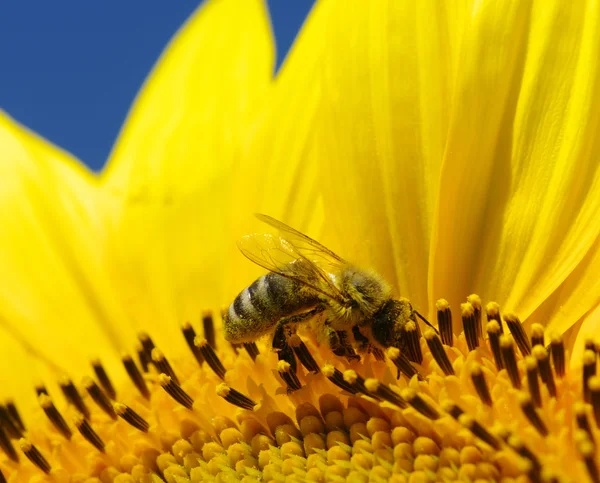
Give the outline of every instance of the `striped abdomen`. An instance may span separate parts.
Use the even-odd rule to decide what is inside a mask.
[[[315,306],[319,301],[314,291],[299,282],[274,273],[269,273],[257,279],[257,280],[238,295],[225,314],[224,323],[225,339],[231,342],[236,343],[253,341],[271,331],[276,323],[282,318]]]

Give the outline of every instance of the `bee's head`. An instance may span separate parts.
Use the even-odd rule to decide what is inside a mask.
[[[397,300],[391,299],[377,312],[373,318],[371,329],[374,339],[385,347],[403,347],[404,326],[410,321],[414,319],[412,306],[407,299],[399,299]]]
[[[349,267],[340,274],[339,285],[340,290],[345,296],[347,300],[345,307],[346,317],[355,317],[359,319],[371,318],[391,297],[391,289],[377,274],[370,272]]]

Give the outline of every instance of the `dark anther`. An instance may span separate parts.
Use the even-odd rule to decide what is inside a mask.
[[[255,361],[257,356],[260,354],[259,350],[255,342],[246,342],[248,343],[243,343],[243,346],[246,351],[253,361]]]
[[[284,348],[277,350],[278,361],[284,361],[291,365],[291,369],[295,374],[297,371],[297,363],[295,355],[293,349],[289,345],[285,344]]]
[[[212,370],[219,378],[224,379],[226,371],[222,363],[211,345],[208,340],[204,338],[196,337],[194,344],[199,348],[204,359]]]
[[[10,400],[6,402],[6,408],[9,414],[12,419],[16,424],[21,431],[25,431],[25,427],[22,419],[20,415],[14,402]]]
[[[202,320],[204,337],[207,341],[210,346],[214,349],[216,348],[216,344],[215,331],[213,317],[212,312],[206,310],[202,315]]]
[[[116,420],[117,416],[114,411],[112,404],[108,397],[94,380],[89,377],[85,377],[83,381],[83,385],[86,389],[90,396],[99,407],[110,417],[114,420]]]
[[[406,342],[406,357],[411,361],[416,363],[421,364],[423,360],[423,357],[420,344],[420,336],[418,326],[414,321],[409,321],[403,328],[403,335]]]
[[[9,437],[3,427],[0,424],[0,447],[13,462],[18,463],[19,459],[18,455]]]
[[[89,419],[90,417],[90,412],[83,400],[77,389],[73,383],[70,379],[66,377],[62,377],[59,382],[59,384],[64,395],[68,402],[69,402],[82,414],[84,418]]]
[[[587,416],[586,405],[582,403],[576,403],[574,406],[574,410],[576,418],[577,427],[585,432],[592,443],[596,442],[595,441],[592,429]]]
[[[343,374],[344,381],[351,385],[357,392],[370,397],[374,399],[380,399],[377,395],[369,391],[366,387],[364,378],[358,374],[353,370],[346,370]]]
[[[323,374],[332,382],[340,388],[352,394],[356,394],[357,390],[353,386],[349,384],[344,380],[343,375],[339,370],[332,365],[326,364],[322,369]]]
[[[591,377],[596,375],[596,353],[591,350],[585,350],[583,356],[583,375],[582,379],[584,399],[587,403],[591,402],[590,394],[589,381]]]
[[[41,394],[38,398],[39,403],[48,418],[52,424],[61,435],[67,439],[71,439],[72,435],[71,430],[66,422],[47,394]]]
[[[540,388],[538,376],[538,368],[537,359],[532,356],[527,356],[524,361],[526,370],[527,378],[528,389],[534,404],[538,408],[542,406],[542,401]]]
[[[122,361],[127,372],[130,378],[142,396],[146,399],[150,400],[150,393],[143,377],[137,366],[133,360],[129,355],[126,354],[122,356]]]
[[[500,346],[503,364],[507,372],[513,386],[519,390],[521,387],[521,382],[518,369],[517,364],[513,341],[512,337],[508,335],[504,335],[500,337]]]
[[[403,353],[402,354],[398,348],[392,347],[387,350],[387,355],[390,360],[394,363],[398,370],[398,378],[401,372],[409,379],[416,375],[420,380],[424,380],[423,376],[420,375],[417,370]]]
[[[594,445],[591,441],[584,441],[579,444],[578,448],[583,458],[590,480],[594,483],[600,483],[600,473],[595,459],[596,457],[596,453]]]
[[[475,313],[475,309],[471,303],[468,302],[461,304],[461,313],[463,328],[467,344],[469,351],[475,350],[479,346],[479,341],[477,335],[477,322]]]
[[[302,386],[297,376],[295,371],[293,371],[290,364],[282,359],[277,365],[279,375],[286,384],[288,393],[299,390]]]
[[[143,432],[147,432],[149,428],[149,423],[141,416],[135,411],[129,407],[124,404],[120,403],[114,403],[113,408],[116,414],[132,426],[137,429]]]
[[[443,344],[449,346],[453,346],[453,338],[452,315],[450,307],[448,302],[444,299],[439,299],[436,303],[438,326],[441,337]]]
[[[375,395],[380,399],[388,402],[397,406],[401,408],[407,408],[407,403],[402,399],[400,395],[395,392],[389,387],[381,383],[377,379],[369,378],[364,381],[365,388],[371,393]]]
[[[146,373],[150,370],[149,369],[151,361],[150,356],[145,350],[141,344],[138,344],[136,348],[136,354],[137,352],[139,362],[143,372]]]
[[[17,423],[13,420],[5,406],[0,405],[0,423],[5,429],[10,437],[14,439],[18,439],[22,437],[23,433]]]
[[[467,297],[467,302],[473,306],[476,327],[476,331],[478,340],[483,339],[482,326],[482,308],[481,299],[477,294],[472,294]]]
[[[588,384],[590,391],[590,395],[591,403],[597,427],[600,427],[600,377],[596,376],[592,376],[588,382]]]
[[[531,396],[525,393],[519,394],[519,401],[523,412],[529,421],[542,436],[546,437],[549,433],[545,423],[543,421],[536,410]]]
[[[519,318],[513,314],[505,314],[504,319],[523,357],[531,354],[531,349],[530,342],[526,334],[521,322]]]
[[[29,441],[24,438],[19,439],[19,444],[23,452],[28,459],[39,469],[46,474],[49,474],[51,470],[51,466],[45,458],[37,448]]]
[[[169,376],[163,373],[159,375],[159,382],[162,388],[177,402],[183,406],[188,409],[192,409],[194,401],[182,388]]]
[[[441,405],[443,410],[454,418],[454,419],[458,421],[459,417],[465,412],[460,407],[451,401],[449,400],[444,400]]]
[[[40,384],[35,386],[35,391],[37,396],[41,396],[39,395],[44,394],[48,395],[48,392],[46,388],[43,384]]]
[[[501,325],[498,321],[494,320],[488,322],[486,326],[486,330],[488,335],[490,346],[494,359],[498,371],[502,370],[504,366],[502,359],[500,347],[500,337],[502,333],[500,329]]]
[[[492,401],[488,386],[484,375],[480,365],[478,364],[472,367],[471,373],[471,377],[473,384],[480,399],[483,403],[489,406],[492,406]]]
[[[371,352],[376,360],[379,361],[385,361],[385,355],[383,351],[377,347],[371,347]]]
[[[254,401],[233,388],[229,386],[224,383],[220,383],[216,391],[219,396],[223,398],[228,402],[240,408],[249,410],[253,410],[256,405]]]
[[[0,483],[7,483],[6,479],[4,475],[0,469]]]
[[[298,358],[303,366],[309,371],[316,373],[320,372],[320,368],[318,364],[308,349],[306,345],[297,334],[293,334],[289,339],[289,345],[292,349],[294,353]]]
[[[440,416],[437,410],[427,403],[414,389],[410,388],[406,388],[401,391],[401,397],[409,403],[412,407],[425,416],[433,420],[439,419]]]
[[[154,348],[151,353],[152,360],[159,374],[163,373],[169,376],[179,386],[180,382],[175,373],[171,365],[163,353],[158,348]]]
[[[424,334],[425,339],[434,358],[438,365],[445,375],[455,375],[454,370],[440,339],[434,331],[430,329],[427,329]]]
[[[149,334],[145,333],[146,332],[142,332],[138,334],[138,338],[142,345],[143,351],[145,352],[148,363],[152,363],[152,356],[151,358],[152,351],[155,347],[155,345]]]
[[[544,347],[537,345],[532,349],[532,353],[536,358],[538,363],[538,367],[541,379],[546,385],[548,389],[549,393],[551,397],[556,397],[557,393],[556,391],[556,387],[552,370],[550,366],[550,363],[547,351]]]
[[[95,374],[99,382],[101,387],[106,395],[113,400],[116,398],[116,392],[113,385],[106,372],[100,360],[95,360],[91,362]]]
[[[458,418],[459,423],[463,426],[469,430],[477,437],[486,443],[491,447],[497,450],[501,449],[500,448],[500,444],[498,440],[482,425],[471,416],[467,414],[461,414]]]
[[[508,445],[518,454],[531,462],[534,468],[538,473],[541,468],[541,465],[539,459],[522,441],[518,436],[512,435],[507,438]]]
[[[538,345],[545,347],[545,340],[544,333],[545,331],[544,326],[538,323],[534,323],[531,327],[531,346],[534,347]]]
[[[105,445],[103,441],[91,426],[87,420],[82,417],[74,417],[74,423],[81,435],[91,444],[99,451],[103,453],[105,452]]]
[[[498,323],[498,328],[501,336],[504,332],[500,312],[500,306],[495,302],[489,302],[486,306],[486,315],[488,322],[495,321]]]
[[[182,325],[182,332],[189,348],[200,366],[201,366],[204,361],[204,358],[199,348],[195,345],[194,341],[196,337],[196,333],[194,329],[188,321]]]
[[[550,342],[552,360],[555,368],[556,375],[560,378],[564,377],[565,373],[565,349],[561,334],[553,334],[550,339],[551,339],[551,344]]]

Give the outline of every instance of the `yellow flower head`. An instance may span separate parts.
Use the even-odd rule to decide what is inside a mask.
[[[281,72],[273,77],[273,46],[265,7],[260,1],[210,0],[182,27],[142,89],[101,178],[90,175],[74,159],[1,115],[0,230],[0,340],[4,371],[0,426],[0,481],[19,482],[379,481],[416,482],[459,481],[600,481],[596,445],[600,437],[600,383],[596,331],[600,300],[598,224],[600,166],[598,162],[600,7],[596,1],[498,2],[319,1]],[[393,340],[385,344],[370,332],[381,306],[372,302],[373,320],[356,320],[346,298],[322,313],[336,316],[326,322],[318,315],[275,339],[276,352],[269,337],[231,345],[226,312],[236,295],[262,272],[242,257],[233,244],[240,236],[259,230],[252,212],[267,213],[320,240],[356,265],[379,272],[408,312],[394,320]],[[238,302],[264,314],[250,288]],[[331,268],[325,282],[339,289],[341,275]],[[289,316],[282,300],[271,312]]]

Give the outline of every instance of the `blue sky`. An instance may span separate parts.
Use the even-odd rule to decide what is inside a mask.
[[[3,2],[0,18],[0,107],[19,121],[75,155],[93,169],[98,170],[103,166],[131,103],[149,71],[167,42],[200,2],[196,0],[104,0],[96,2],[76,0],[53,1],[19,1]],[[277,42],[279,65],[312,5],[314,0],[269,0],[269,5]]]

